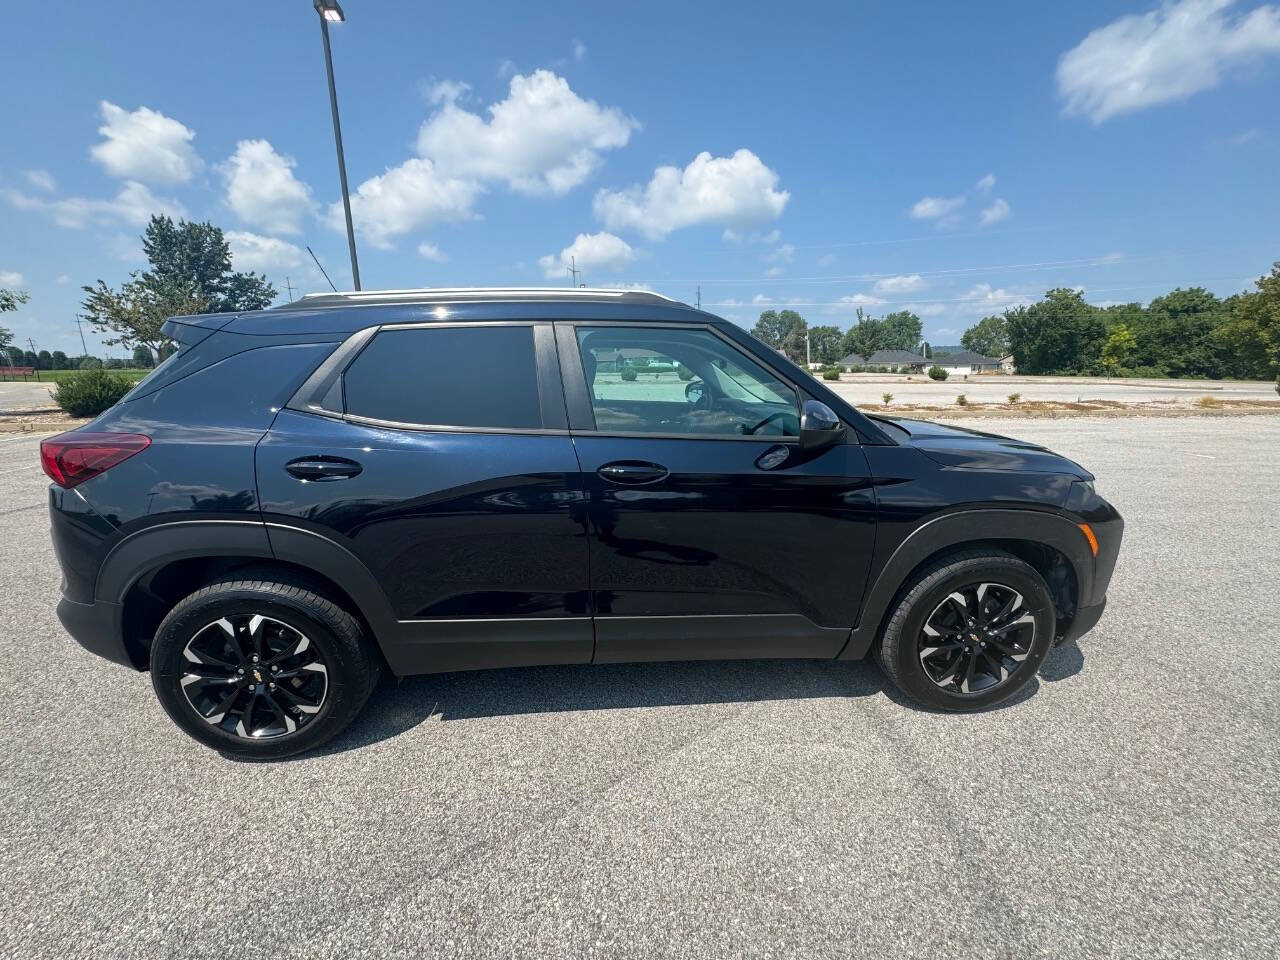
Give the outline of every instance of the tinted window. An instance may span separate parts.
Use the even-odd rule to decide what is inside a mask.
[[[503,428],[538,428],[542,426],[532,328],[528,326],[475,326],[379,331],[344,374],[345,409],[348,414],[390,421],[430,425]]]
[[[577,333],[598,431],[713,435],[798,436],[799,428],[797,393],[747,354],[704,329],[618,327],[578,328]]]

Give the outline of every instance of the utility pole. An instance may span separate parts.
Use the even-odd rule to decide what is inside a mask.
[[[700,283],[696,290],[696,308],[701,310],[701,302]]]
[[[576,258],[571,255],[571,265],[568,271],[571,275],[571,284],[574,288],[578,287],[577,277],[580,272],[576,268]]]
[[[361,291],[361,285],[345,164],[331,54],[328,22],[344,22],[345,16],[337,0],[314,0],[314,5],[319,16],[322,33],[326,70],[339,172],[354,290]]]
[[[83,322],[80,318],[76,318],[74,322],[77,324],[78,329],[82,343],[82,357],[88,357],[87,347],[84,336],[82,324]]]
[[[293,292],[289,276],[286,274],[286,285],[288,292],[289,300],[291,303],[294,299]]]
[[[38,365],[39,359],[35,347],[33,339],[28,336],[28,343],[31,351],[35,358],[33,365],[37,382],[40,382],[39,369]]]
[[[811,364],[810,341],[810,336],[807,332],[805,337],[806,349],[806,370]]]

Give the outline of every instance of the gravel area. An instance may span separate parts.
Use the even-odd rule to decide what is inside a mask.
[[[1125,541],[1103,622],[1080,643],[1054,651],[1031,690],[1003,708],[970,717],[927,713],[899,701],[870,663],[756,662],[524,669],[387,681],[352,728],[323,752],[275,765],[232,762],[187,740],[162,714],[146,677],[94,658],[65,637],[53,615],[59,578],[48,540],[44,485],[33,437],[0,438],[0,712],[1,957],[883,957],[1260,957],[1280,943],[1280,677],[1274,663],[1280,636],[1280,416],[1223,419],[987,421],[970,425],[1042,442],[1088,466],[1127,520]]]

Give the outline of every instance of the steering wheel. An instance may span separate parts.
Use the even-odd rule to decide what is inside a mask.
[[[692,380],[685,385],[685,399],[696,409],[709,410],[713,408],[714,401],[711,392],[702,380]]]
[[[795,416],[788,411],[779,411],[770,415],[749,428],[745,427],[743,429],[744,435],[752,435],[771,422],[789,416]]]

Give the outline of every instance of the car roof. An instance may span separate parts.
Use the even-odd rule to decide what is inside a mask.
[[[228,328],[235,333],[259,335],[341,334],[383,324],[459,321],[474,322],[512,320],[644,320],[666,322],[723,322],[720,318],[651,291],[626,289],[474,287],[342,292],[311,294],[279,307],[239,314]],[[180,322],[192,322],[186,318],[174,318]]]

